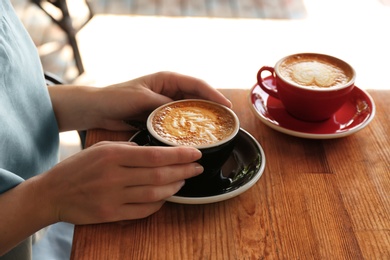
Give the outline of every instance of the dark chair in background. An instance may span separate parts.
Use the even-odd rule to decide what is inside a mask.
[[[63,84],[62,80],[55,75],[48,72],[45,72],[44,77],[45,75],[46,84],[49,85],[61,85]],[[85,148],[86,132],[87,131],[78,131],[78,134],[80,138],[81,144],[81,148],[83,149]]]
[[[67,34],[68,41],[72,48],[76,65],[80,76],[84,72],[84,68],[77,42],[76,37],[77,32],[86,25],[93,16],[92,10],[87,0],[84,0],[89,12],[87,19],[77,28],[74,27],[73,21],[69,11],[68,6],[66,0],[29,0],[35,4],[47,14],[55,24],[56,24]],[[52,15],[45,7],[44,3],[48,3],[57,8],[61,12],[62,16],[61,18],[57,18]]]

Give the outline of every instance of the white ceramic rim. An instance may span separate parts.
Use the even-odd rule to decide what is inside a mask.
[[[348,63],[345,61],[341,59],[327,54],[317,53],[298,53],[290,55],[289,55],[282,58],[275,64],[274,69],[276,75],[278,75],[279,79],[280,79],[286,83],[300,89],[309,91],[322,92],[331,92],[336,91],[350,87],[350,86],[355,84],[356,76],[356,72],[354,68]],[[351,69],[352,73],[352,77],[348,82],[341,86],[336,87],[324,88],[314,88],[304,87],[299,85],[292,81],[289,81],[283,78],[279,72],[279,65],[285,60],[291,57],[295,56],[299,56],[300,55],[314,55],[321,56],[329,58],[334,59],[344,64]]]
[[[238,133],[240,129],[240,122],[238,117],[234,112],[234,111],[227,107],[221,104],[212,101],[201,99],[181,99],[183,100],[179,100],[167,103],[157,108],[148,116],[147,121],[147,129],[151,135],[162,143],[166,144],[170,146],[181,146],[179,145],[165,140],[158,135],[155,131],[152,126],[152,119],[157,111],[162,108],[170,105],[176,103],[188,102],[192,102],[194,101],[208,103],[216,105],[224,109],[232,115],[236,122],[237,122],[236,127],[232,133],[227,138],[215,143],[211,144],[200,145],[194,146],[193,147],[200,149],[206,149],[216,147],[228,142],[234,138]]]

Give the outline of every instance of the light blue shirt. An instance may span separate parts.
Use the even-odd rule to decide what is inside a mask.
[[[40,60],[35,46],[13,9],[9,0],[0,0],[0,150],[0,195],[24,181],[51,168],[58,162],[59,132],[56,120],[46,85]],[[9,254],[10,259],[27,259],[31,257],[31,237]]]
[[[49,169],[58,162],[59,131],[46,85],[42,68],[36,48],[14,11],[8,0],[0,0],[0,126],[0,193],[14,187],[23,181]]]

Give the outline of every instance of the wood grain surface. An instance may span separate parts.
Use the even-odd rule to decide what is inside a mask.
[[[263,147],[266,157],[266,168],[260,180],[248,191],[232,199],[217,203],[202,205],[186,205],[167,203],[156,214],[141,220],[93,225],[76,226],[71,259],[273,259],[390,259],[390,140],[388,136],[390,125],[388,106],[390,91],[369,90],[376,104],[376,118],[364,129],[347,137],[329,140],[309,140],[286,135],[271,129],[260,122],[248,106],[248,98],[249,90],[221,90],[233,103],[234,109],[241,121],[241,126],[255,137]],[[88,145],[103,140],[127,140],[132,133],[119,133],[100,130],[91,130],[88,134]]]

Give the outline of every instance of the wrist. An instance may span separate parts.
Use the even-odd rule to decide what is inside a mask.
[[[58,206],[56,202],[59,192],[58,188],[49,181],[49,177],[47,173],[43,173],[34,177],[30,179],[31,183],[29,184],[32,186],[30,189],[31,196],[34,196],[34,201],[29,205],[31,206],[30,210],[36,209],[37,219],[41,224],[41,228],[42,228],[60,221],[58,218],[57,209]]]
[[[49,87],[49,92],[50,94],[54,112],[57,120],[59,129],[60,131],[81,130],[92,128],[95,123],[96,112],[98,105],[99,88],[83,86],[70,86],[63,85],[59,86]]]
[[[17,186],[0,195],[0,232],[5,236],[0,236],[0,255],[12,248],[25,239],[41,229],[53,223],[57,222],[53,209],[50,205],[49,201],[50,197],[46,192],[46,187],[42,187],[40,178],[33,177],[23,182]]]

